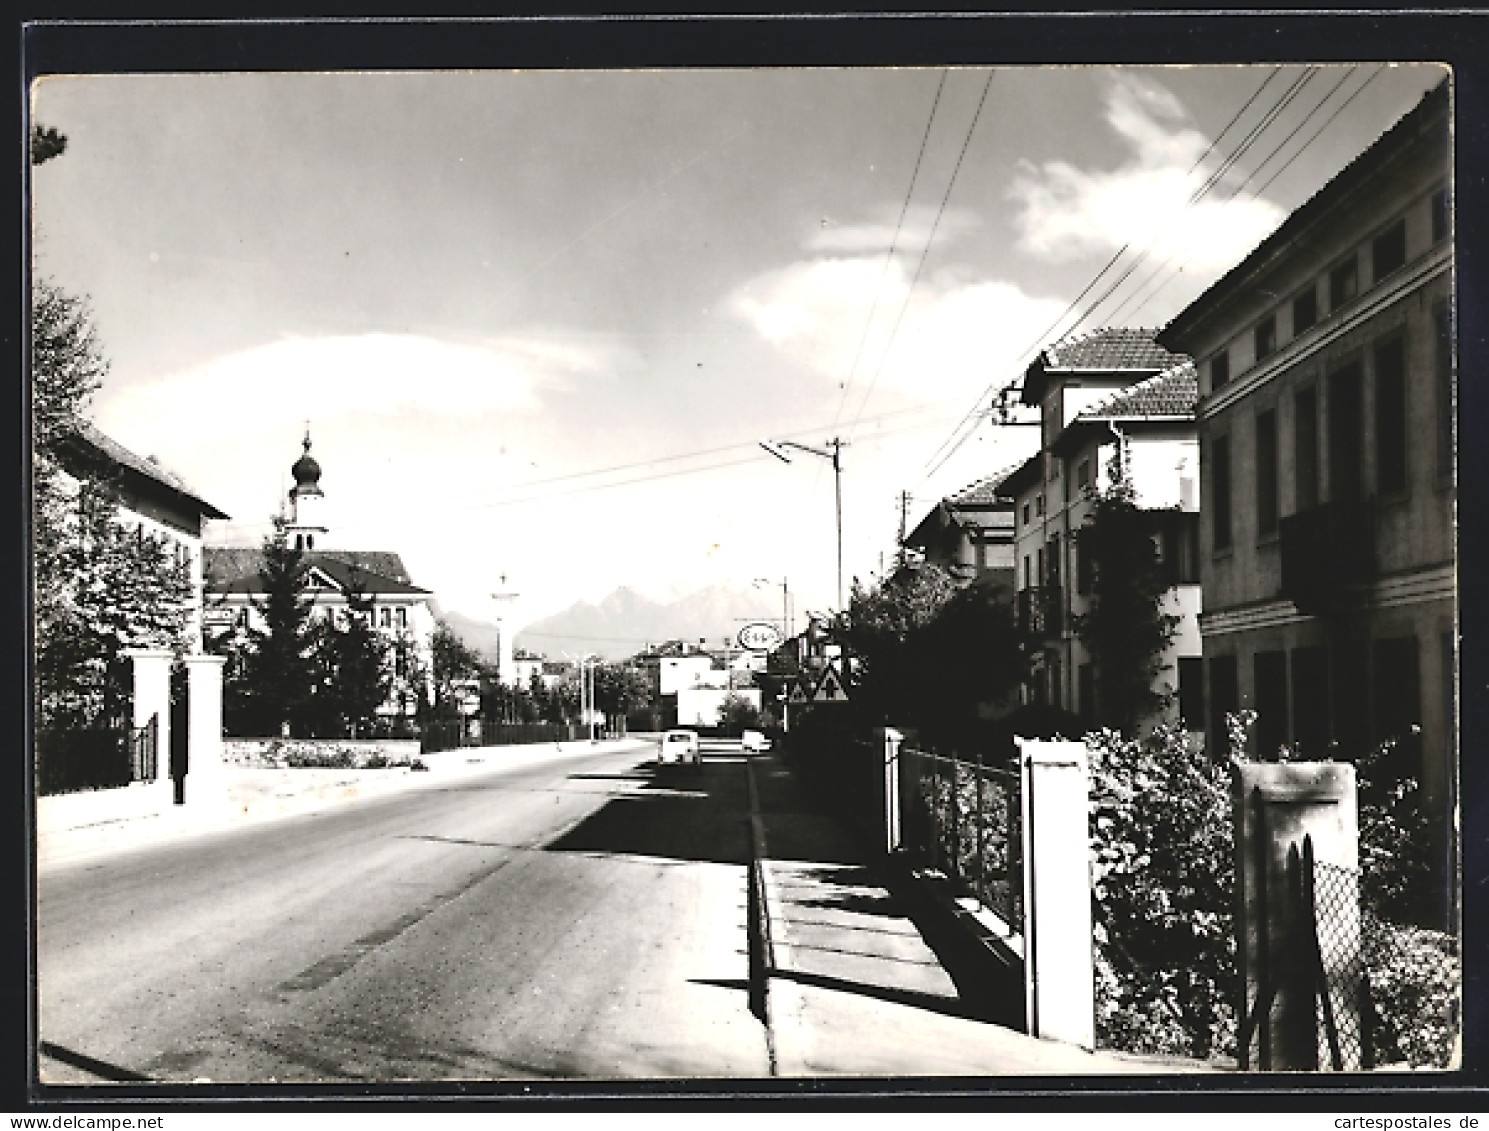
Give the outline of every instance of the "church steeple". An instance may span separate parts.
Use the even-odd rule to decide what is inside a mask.
[[[315,550],[318,534],[324,547],[324,537],[328,532],[323,515],[324,495],[319,485],[321,467],[311,455],[311,439],[307,423],[301,456],[290,468],[296,484],[288,493],[291,508],[289,520],[285,527],[288,537],[299,549]]]

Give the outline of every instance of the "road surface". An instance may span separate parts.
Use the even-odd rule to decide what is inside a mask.
[[[571,754],[279,821],[52,867],[38,877],[38,1000],[42,1082],[170,1081],[265,1082],[718,1077],[762,1077],[770,1074],[765,1031],[746,1009],[746,775],[738,756],[708,756],[701,773],[651,765],[651,743],[627,750]]]

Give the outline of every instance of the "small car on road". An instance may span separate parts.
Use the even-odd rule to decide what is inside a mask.
[[[658,761],[661,765],[682,764],[686,763],[696,767],[701,767],[701,756],[698,732],[685,729],[673,729],[665,732],[659,740]]]
[[[743,750],[751,752],[763,752],[769,750],[771,745],[770,739],[764,734],[757,730],[745,730],[742,735],[741,743]]]

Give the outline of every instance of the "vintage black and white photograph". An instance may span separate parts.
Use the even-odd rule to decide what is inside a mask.
[[[35,1083],[60,1088],[712,1081],[1195,1078],[1197,1087],[1257,1073],[1444,1073],[1461,1067],[1452,72],[1438,63],[1343,62],[1260,65],[443,69],[44,74],[29,89]]]

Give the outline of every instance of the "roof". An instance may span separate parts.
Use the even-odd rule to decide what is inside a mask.
[[[346,590],[356,585],[368,596],[428,595],[430,591],[412,584],[398,554],[386,551],[338,551],[307,551],[303,556],[307,566],[319,569],[339,588]],[[263,592],[260,572],[263,562],[263,552],[261,548],[205,547],[204,552],[204,573],[208,591],[215,594]]]
[[[140,457],[109,437],[90,422],[81,418],[75,418],[71,432],[61,442],[72,447],[85,457],[103,461],[121,469],[138,480],[142,479],[155,488],[160,489],[199,512],[203,517],[211,519],[225,519],[229,516],[202,498],[178,475],[152,460]]]
[[[1190,418],[1194,416],[1198,394],[1197,372],[1192,362],[1186,360],[1167,371],[1128,387],[1079,414],[1078,419],[1097,419]]]
[[[1001,493],[999,489],[1003,480],[1014,468],[1008,466],[991,476],[982,479],[945,498],[942,502],[953,509],[964,507],[991,507],[1009,501],[1006,495]]]
[[[1173,353],[1157,342],[1158,330],[1141,328],[1102,328],[1077,337],[1067,338],[1043,349],[1026,370],[1021,400],[1025,404],[1036,404],[1042,401],[1050,373],[1159,373],[1184,360],[1182,355]]]
[[[1157,336],[1164,344],[1183,345],[1189,332],[1205,320],[1242,283],[1298,247],[1301,234],[1322,219],[1336,214],[1338,206],[1356,191],[1367,185],[1378,170],[1441,128],[1444,142],[1446,137],[1449,84],[1446,79],[1422,97],[1418,104],[1284,220],[1282,224],[1248,255],[1179,313]]]
[[[1043,475],[1043,453],[1038,452],[1005,476],[999,485],[999,490],[1008,497],[1014,498],[1029,486],[1040,481]]]

